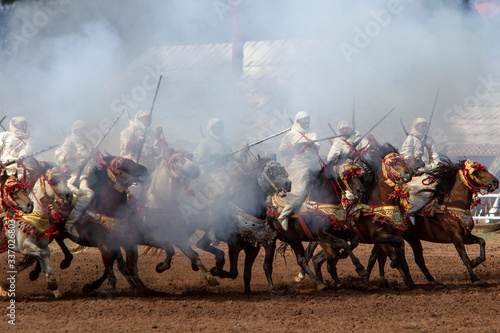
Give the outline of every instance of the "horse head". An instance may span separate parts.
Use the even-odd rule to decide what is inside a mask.
[[[382,171],[385,178],[395,182],[402,182],[406,183],[410,181],[413,173],[411,168],[405,162],[404,158],[400,154],[396,152],[392,152],[383,157],[382,164]]]
[[[20,183],[18,178],[13,175],[9,176],[5,174],[1,176],[2,180],[1,193],[2,204],[10,208],[14,210],[20,209],[25,213],[30,213],[33,211],[34,205],[28,195],[27,187]]]
[[[199,177],[201,172],[199,166],[193,162],[191,157],[187,153],[181,152],[173,152],[169,157],[165,159],[165,165],[171,177],[176,180],[182,182],[188,182]]]
[[[353,194],[355,199],[361,198],[364,192],[365,188],[361,179],[365,173],[365,169],[357,163],[350,159],[346,159],[343,163],[334,166],[338,174],[338,178],[340,179],[339,185],[343,191],[347,190]]]
[[[492,192],[496,190],[499,185],[499,181],[495,176],[488,172],[488,169],[479,163],[471,161],[472,160],[468,159],[467,160],[459,162],[459,169],[458,171],[460,178],[464,184],[474,192],[478,192],[484,188],[487,192]]]
[[[258,182],[261,188],[269,195],[276,193],[281,197],[285,197],[287,193],[291,191],[291,182],[288,178],[288,174],[283,166],[282,167],[279,163],[272,159],[268,159],[261,158],[259,161],[259,169]]]
[[[149,175],[149,173],[146,167],[142,165],[137,163],[130,159],[118,156],[119,157],[111,157],[112,159],[107,163],[106,163],[108,174],[111,178],[116,178],[116,181],[126,187],[128,187],[136,183],[143,183]]]
[[[41,177],[40,182],[44,182],[45,193],[49,198],[53,198],[62,200],[62,204],[66,205],[71,203],[73,199],[73,195],[72,191],[68,188],[66,179],[60,170],[56,166],[46,170],[43,176]]]

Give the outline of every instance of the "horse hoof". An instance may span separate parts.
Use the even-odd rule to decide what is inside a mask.
[[[68,269],[66,268],[70,267],[72,260],[67,260],[65,259],[61,261],[60,265],[60,269]]]
[[[216,286],[220,285],[219,281],[217,279],[213,278],[210,278],[206,281],[208,281],[209,286]]]
[[[48,285],[48,290],[49,290],[53,291],[58,290],[58,286],[57,282],[49,282]]]
[[[323,283],[319,283],[321,284],[318,284],[317,289],[319,291],[321,291],[327,288],[327,285]]]
[[[364,279],[366,279],[368,276],[368,272],[362,267],[360,268],[356,268],[356,273],[357,271],[358,276]]]
[[[157,264],[156,268],[156,272],[158,273],[162,273],[167,270],[170,269],[170,265],[168,262],[168,264],[164,262],[160,262],[162,263]]]
[[[479,280],[477,280],[472,283],[475,286],[483,287],[487,285],[487,283],[483,281]]]
[[[56,299],[61,297],[61,295],[59,291],[60,290],[54,290],[53,292],[54,296]]]
[[[33,281],[37,280],[39,276],[39,272],[38,272],[34,270],[29,273],[29,278],[32,282]]]
[[[90,284],[86,284],[82,289],[82,293],[83,295],[87,295],[91,294],[94,290]]]
[[[214,267],[210,269],[210,274],[213,276],[219,276],[219,269],[216,267]]]
[[[199,269],[199,268],[196,264],[192,263],[191,266],[193,271],[198,271]]]

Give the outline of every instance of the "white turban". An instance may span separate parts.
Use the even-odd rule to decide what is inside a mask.
[[[415,135],[425,135],[425,133],[423,133],[419,132],[416,128],[418,124],[425,123],[427,123],[426,119],[422,118],[416,118],[413,123],[412,128],[410,132],[410,134]]]
[[[340,133],[341,130],[345,128],[347,128],[354,129],[352,124],[350,122],[343,120],[342,120],[338,123],[337,130]]]
[[[296,131],[300,133],[304,133],[308,131],[302,127],[298,122],[298,120],[299,120],[310,117],[306,111],[301,111],[296,114],[292,128],[296,130]]]
[[[17,127],[20,123],[25,122],[27,123],[27,119],[24,117],[14,117],[10,120],[9,125],[9,131],[13,133],[18,137],[22,139],[24,139],[28,137],[28,133],[23,131]]]
[[[78,120],[74,121],[71,127],[71,130],[73,134],[76,130],[82,129],[85,129],[86,127],[86,126],[83,120]]]

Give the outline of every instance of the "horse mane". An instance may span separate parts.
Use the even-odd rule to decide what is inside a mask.
[[[426,173],[430,174],[437,181],[433,196],[432,198],[438,198],[439,202],[443,200],[445,195],[451,191],[455,183],[456,175],[459,170],[464,168],[464,161],[459,161],[458,163],[454,163],[447,157],[441,157],[441,163],[435,168],[429,172]]]
[[[388,143],[384,143],[383,145],[378,144],[375,148],[369,150],[360,158],[361,162],[365,164],[368,168],[368,170],[362,178],[362,182],[365,187],[365,190],[362,199],[363,202],[367,202],[371,195],[372,189],[375,183],[376,175],[381,171],[382,165],[382,160],[388,155],[392,153],[398,153],[398,151],[392,144]]]

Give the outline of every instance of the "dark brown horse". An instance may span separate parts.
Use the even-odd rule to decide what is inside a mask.
[[[340,231],[347,226],[346,212],[341,205],[341,194],[345,187],[335,161],[332,161],[321,170],[316,179],[312,182],[309,194],[299,211],[290,217],[288,230],[284,231],[277,219],[278,212],[268,214],[269,223],[274,227],[278,234],[278,238],[292,247],[299,266],[308,275],[319,290],[323,289],[327,286],[313,273],[307,264],[304,248],[301,242],[308,241],[318,241],[329,244],[336,251],[342,249],[351,259],[359,276],[366,276],[364,268],[352,252],[352,248],[356,246],[356,240],[352,237],[348,237]],[[358,177],[350,177],[349,184],[351,191],[359,195],[362,191],[362,184]],[[339,283],[334,265],[330,273],[335,281]],[[272,265],[272,256],[266,256],[267,265]],[[350,161],[343,161],[347,165],[352,165]],[[348,241],[354,243],[349,246]]]
[[[399,270],[406,285],[410,288],[415,287],[410,275],[404,254],[404,246],[402,235],[405,225],[404,220],[405,210],[401,208],[401,197],[405,195],[403,184],[409,181],[412,175],[412,170],[408,167],[403,159],[391,145],[387,144],[368,152],[362,159],[363,163],[370,169],[368,180],[364,180],[368,190],[361,204],[354,205],[350,210],[354,217],[349,233],[356,236],[361,243],[376,244],[383,244],[383,248],[392,260],[391,266]],[[339,258],[329,244],[321,244],[332,260],[329,264],[329,271],[334,270],[333,266]],[[322,262],[328,258],[323,254],[317,255],[314,264],[316,272],[320,272]],[[312,243],[308,249],[307,257],[311,257],[316,245]],[[302,278],[301,274],[295,279],[300,282]]]
[[[246,255],[245,259],[244,280],[245,292],[250,294],[251,269],[261,245],[268,242],[270,236],[265,222],[266,212],[266,196],[279,193],[283,195],[290,190],[291,184],[283,167],[270,158],[259,158],[256,162],[245,165],[236,164],[229,168],[222,174],[210,174],[191,184],[188,195],[181,196],[185,191],[181,188],[173,188],[176,199],[172,198],[163,202],[162,207],[175,203],[175,207],[168,216],[160,218],[168,229],[168,233],[161,239],[157,240],[155,246],[159,246],[167,250],[167,258],[157,266],[157,271],[162,272],[170,268],[171,261],[174,251],[166,246],[170,243],[185,248],[182,243],[188,244],[188,238],[198,229],[204,230],[206,234],[195,244],[201,249],[214,254],[216,258],[216,265],[209,272],[215,277],[235,279],[238,275],[238,260],[239,254],[243,249]],[[225,260],[225,252],[211,245],[214,240],[227,242],[228,246],[230,263],[229,271],[224,270]],[[159,193],[165,193],[160,197],[164,200],[168,197],[170,192],[163,181],[161,191],[155,191],[157,198]],[[156,233],[160,235],[162,226],[156,224]],[[265,268],[266,274],[270,276],[270,269]],[[172,179],[172,174],[166,179],[169,183]],[[182,217],[181,211],[186,212]]]
[[[472,270],[485,260],[485,240],[470,233],[475,224],[470,213],[470,208],[474,201],[474,197],[482,190],[492,192],[498,188],[499,182],[485,167],[480,164],[467,160],[454,164],[448,160],[428,175],[427,183],[437,181],[437,185],[433,191],[435,199],[415,216],[415,224],[410,224],[408,229],[404,233],[404,238],[413,249],[415,261],[425,276],[427,280],[431,282],[435,280],[426,268],[421,240],[438,243],[453,243],[467,269],[472,283],[479,280]],[[379,254],[379,267],[382,278],[384,274],[383,268],[386,257],[375,247],[368,264],[370,272]],[[478,244],[480,248],[480,256],[470,261],[465,249],[466,244]]]
[[[83,289],[83,293],[89,293],[99,288],[107,278],[113,294],[116,294],[116,278],[113,271],[113,265],[116,259],[120,271],[127,280],[133,290],[144,290],[145,286],[139,278],[136,269],[133,265],[137,262],[137,247],[128,225],[129,214],[137,211],[136,204],[128,190],[129,186],[135,183],[142,183],[148,175],[147,168],[129,159],[112,156],[106,156],[101,158],[100,164],[93,167],[89,175],[89,184],[94,192],[95,197],[89,208],[88,213],[84,214],[76,226],[80,237],[76,238],[64,230],[64,215],[61,223],[57,224],[60,238],[68,238],[83,246],[96,247],[100,250],[105,269],[103,275],[96,281],[86,284]],[[121,248],[125,250],[127,257],[127,263],[122,259]],[[65,247],[64,242],[59,242],[65,253],[71,253]],[[71,260],[67,257],[66,265],[68,266]],[[66,210],[66,215],[70,213]]]

